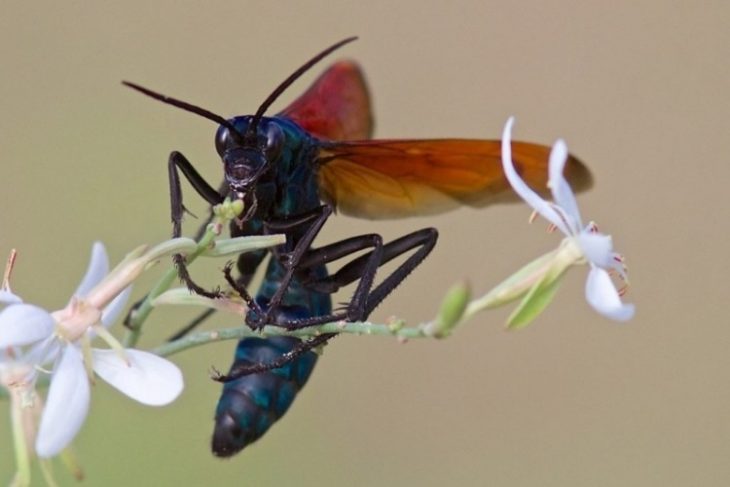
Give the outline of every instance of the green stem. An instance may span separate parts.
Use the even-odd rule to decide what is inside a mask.
[[[139,307],[132,312],[128,324],[129,329],[126,334],[122,342],[123,346],[126,348],[134,347],[140,338],[143,324],[153,309],[152,303],[154,299],[161,295],[164,291],[168,290],[178,276],[177,270],[174,266],[168,270],[147,295]],[[217,235],[215,229],[217,221],[208,226],[208,228],[198,244],[195,250],[186,256],[186,263],[190,264],[206,250],[210,247]]]
[[[343,333],[361,335],[391,336],[404,340],[416,338],[426,338],[434,337],[427,332],[428,324],[424,323],[415,327],[403,327],[402,323],[386,324],[378,324],[367,322],[335,322],[293,331],[289,331],[276,326],[266,326],[260,331],[254,331],[246,327],[240,327],[200,332],[188,335],[175,341],[164,344],[150,351],[160,356],[168,356],[195,347],[218,341],[238,339],[249,337],[289,336],[300,338],[308,338],[327,333]]]
[[[30,459],[28,447],[26,443],[26,432],[24,428],[26,424],[23,419],[23,410],[21,394],[18,390],[11,398],[11,419],[17,469],[16,476],[12,485],[23,486],[29,486],[31,477],[30,466]]]

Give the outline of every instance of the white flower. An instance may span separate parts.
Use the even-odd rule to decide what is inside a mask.
[[[181,393],[183,386],[182,374],[174,364],[151,353],[124,348],[105,329],[114,322],[124,307],[130,291],[129,284],[149,262],[139,258],[128,260],[110,273],[106,251],[101,243],[94,243],[88,269],[81,283],[65,308],[51,313],[39,307],[17,301],[7,306],[0,314],[0,349],[19,347],[26,349],[25,359],[39,368],[47,364],[52,365],[52,376],[46,404],[41,419],[35,446],[36,453],[41,457],[55,456],[67,446],[80,429],[88,411],[90,399],[90,384],[93,380],[92,371],[123,393],[144,404],[158,406],[171,402]],[[91,340],[98,335],[113,349],[90,348]]]
[[[545,201],[522,180],[515,169],[511,154],[511,131],[514,119],[510,118],[505,125],[502,141],[502,162],[505,175],[515,192],[540,215],[561,231],[566,236],[559,248],[533,261],[472,305],[466,313],[471,314],[479,309],[492,308],[521,297],[523,301],[509,319],[509,325],[515,327],[525,326],[550,303],[559,283],[559,279],[570,266],[588,263],[590,269],[585,288],[586,301],[600,314],[618,321],[626,321],[632,317],[635,310],[633,305],[621,303],[620,293],[614,286],[610,274],[614,274],[627,283],[627,277],[622,257],[612,250],[612,237],[599,233],[594,222],[583,225],[574,195],[562,172],[568,158],[567,145],[560,139],[553,146],[549,161],[548,186],[552,193],[554,202]]]

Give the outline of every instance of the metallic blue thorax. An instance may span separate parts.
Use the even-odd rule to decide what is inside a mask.
[[[257,228],[261,228],[264,221],[278,220],[308,212],[320,206],[319,191],[314,157],[318,149],[318,142],[310,134],[288,119],[275,117],[263,117],[260,122],[260,128],[265,131],[267,124],[275,124],[284,131],[285,139],[282,152],[276,161],[271,161],[271,167],[256,187],[258,208],[250,224]],[[306,290],[295,277],[290,286],[285,299],[283,311],[287,311],[291,318],[300,318],[324,315],[331,313],[331,300],[329,295]],[[256,297],[260,304],[265,305],[277,289],[282,276],[285,271],[277,259],[271,259],[261,286]],[[251,117],[235,117],[232,121],[237,129],[244,133]],[[313,269],[314,276],[320,278],[326,276],[326,267],[322,265]],[[290,244],[285,251],[290,253],[294,248]]]

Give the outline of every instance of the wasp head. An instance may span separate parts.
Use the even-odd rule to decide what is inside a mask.
[[[284,134],[282,130],[275,122],[265,118],[251,128],[251,116],[243,116],[231,119],[231,125],[236,129],[234,133],[229,126],[221,125],[216,134],[215,141],[216,149],[224,165],[225,180],[231,191],[241,197],[252,192],[260,181],[270,179],[276,162],[282,150],[284,143]]]

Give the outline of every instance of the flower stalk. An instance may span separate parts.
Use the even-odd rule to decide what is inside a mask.
[[[243,212],[243,202],[239,200],[230,201],[227,197],[224,202],[213,208],[214,218],[198,242],[193,242],[192,246],[184,251],[165,249],[165,254],[180,253],[185,253],[185,262],[189,265],[202,255],[212,257],[218,257],[238,254],[259,249],[266,248],[284,243],[286,238],[282,235],[275,235],[240,237],[216,240],[226,225]],[[129,315],[126,323],[128,330],[121,343],[126,347],[132,347],[136,345],[141,335],[142,327],[155,305],[155,300],[172,286],[178,276],[177,268],[172,266],[158,281],[140,304]]]

